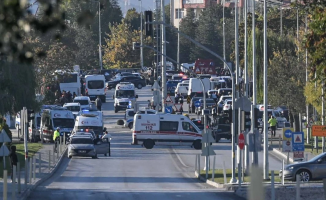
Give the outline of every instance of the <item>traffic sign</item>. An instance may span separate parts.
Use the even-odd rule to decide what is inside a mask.
[[[166,106],[165,109],[165,113],[172,113],[172,106]]]
[[[174,104],[175,107],[177,112],[181,112],[182,108],[182,104]]]
[[[292,143],[293,151],[304,151],[304,133],[302,132],[293,132],[292,137]]]
[[[201,106],[201,102],[200,101],[196,101],[195,103],[195,107],[200,107]]]
[[[314,120],[311,118],[310,117],[308,124],[307,122],[307,127],[310,128],[311,128],[312,124],[313,126]]]
[[[171,96],[168,95],[164,101],[166,103],[172,103],[173,105],[173,101],[171,97]]]
[[[187,96],[187,104],[190,104],[191,98],[190,96]]]
[[[292,142],[291,140],[283,140],[282,145],[282,152],[292,152],[293,151]]]
[[[241,150],[244,148],[245,142],[244,134],[242,133],[240,133],[238,137],[238,145]]]
[[[11,142],[11,140],[8,136],[5,130],[3,129],[0,134],[0,143]]]
[[[302,151],[294,151],[293,154],[293,159],[295,160],[299,159],[303,159],[304,157],[304,152]]]
[[[312,136],[314,136],[325,137],[326,135],[326,126],[320,125],[312,125]]]
[[[283,141],[286,140],[291,140],[292,138],[292,134],[294,130],[293,128],[283,128]]]

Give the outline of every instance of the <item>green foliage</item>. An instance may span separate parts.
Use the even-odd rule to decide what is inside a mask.
[[[134,30],[139,30],[140,26],[140,13],[137,12],[135,8],[128,10],[124,19],[124,22],[131,25],[131,29]],[[145,27],[145,25],[143,22],[143,26]],[[143,21],[144,23],[144,20]]]

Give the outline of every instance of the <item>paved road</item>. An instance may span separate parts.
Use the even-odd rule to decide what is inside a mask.
[[[64,159],[62,166],[50,179],[45,182],[34,191],[29,198],[31,200],[45,199],[52,200],[66,200],[103,199],[150,200],[155,199],[159,200],[174,199],[190,199],[225,200],[242,199],[233,193],[217,189],[199,181],[194,178],[194,168],[183,165],[179,158],[174,152],[173,148],[166,146],[158,146],[150,150],[143,148],[139,145],[135,146],[131,144],[131,133],[129,129],[123,128],[110,128],[113,137],[112,146],[112,157],[99,157],[99,159],[80,158]],[[123,118],[124,112],[114,113],[112,100],[108,99],[108,103],[105,103],[103,107],[106,126],[111,127],[117,120]],[[149,89],[137,90],[139,97],[139,101],[145,101],[150,98]],[[183,151],[188,154],[193,154],[193,150],[186,148]],[[109,91],[108,97],[112,97],[112,91]]]

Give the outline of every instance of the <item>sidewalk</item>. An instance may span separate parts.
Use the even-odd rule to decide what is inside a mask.
[[[15,184],[11,183],[10,170],[8,171],[7,186],[7,199],[9,200],[13,199],[13,187],[15,187],[16,194],[15,195],[17,200],[24,200],[28,197],[32,190],[36,188],[39,185],[46,180],[57,170],[60,165],[62,158],[65,156],[67,148],[64,144],[61,148],[61,153],[53,155],[53,144],[49,143],[44,143],[41,149],[35,154],[33,158],[30,158],[30,160],[35,159],[35,167],[33,164],[32,170],[31,183],[25,184],[25,169],[20,169],[20,186],[22,192],[18,193],[18,183]],[[4,200],[4,184],[3,180],[0,180],[0,200]],[[12,129],[13,135],[13,142],[19,141],[18,137],[16,130]],[[29,170],[27,175],[29,175]],[[18,171],[16,176],[18,176]],[[41,156],[41,159],[38,157]],[[18,177],[17,180],[19,183]],[[26,161],[21,161],[24,162]]]

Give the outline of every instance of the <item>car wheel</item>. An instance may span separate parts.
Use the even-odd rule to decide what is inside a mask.
[[[73,158],[71,157],[73,156],[68,156],[69,159]]]
[[[152,149],[154,145],[154,141],[150,139],[146,139],[148,140],[145,140],[143,144],[146,149]]]
[[[143,85],[142,87],[142,84],[139,83],[137,86],[138,89],[142,89]]]
[[[311,178],[311,173],[307,170],[301,170],[299,171],[295,174],[300,176],[300,181],[304,182],[308,182],[310,181],[312,177]]]
[[[201,140],[196,140],[195,142],[194,140],[193,147],[197,150],[198,150],[202,149],[202,145]]]
[[[97,154],[94,156],[92,156],[92,159],[96,159],[97,158]]]
[[[129,123],[128,127],[131,129],[133,128],[133,123],[131,123],[133,122]]]
[[[221,138],[217,137],[215,139],[216,143],[218,143],[220,139]]]

